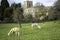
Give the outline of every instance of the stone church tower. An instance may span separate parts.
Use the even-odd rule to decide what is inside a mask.
[[[25,8],[29,8],[33,7],[33,2],[28,0],[24,0],[24,10]]]
[[[25,16],[31,14],[33,17],[35,15],[34,12],[33,2],[29,0],[24,0],[24,14],[23,15]]]

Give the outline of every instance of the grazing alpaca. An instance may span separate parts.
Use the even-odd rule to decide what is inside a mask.
[[[9,30],[8,36],[14,34],[15,33],[18,37],[19,35],[19,28],[17,27],[12,28],[10,31]]]
[[[32,25],[32,28],[37,27],[38,29],[42,28],[36,23],[32,23],[31,27]]]

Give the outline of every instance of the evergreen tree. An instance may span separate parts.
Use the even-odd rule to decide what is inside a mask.
[[[57,0],[57,1],[54,6],[54,11],[53,9],[55,16],[54,14],[55,18],[56,19],[60,19],[60,0]]]
[[[4,18],[4,10],[9,7],[9,4],[7,0],[2,0],[1,3],[1,13],[2,11],[1,16],[2,16],[1,19],[2,21]]]
[[[0,1],[0,21],[1,19],[1,0]]]
[[[50,8],[49,13],[49,19],[51,20],[55,20],[60,19],[60,0],[57,0],[54,4],[54,6]]]
[[[5,9],[4,14],[4,22],[13,22],[13,18],[12,20],[13,16],[13,8],[11,7],[9,7]]]

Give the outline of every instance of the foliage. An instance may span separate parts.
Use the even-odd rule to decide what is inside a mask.
[[[53,6],[52,8],[51,6],[48,12],[49,13],[48,18],[49,20],[53,20],[55,17],[53,9],[54,10]]]
[[[60,18],[60,0],[57,0],[57,1],[54,6],[54,14],[57,14],[55,15],[57,19],[60,19],[59,16]]]
[[[37,19],[38,17],[38,19],[42,16],[46,16],[47,10],[48,10],[47,7],[46,8],[43,4],[37,3],[36,2],[35,11],[35,15]]]
[[[2,0],[1,3],[1,12],[2,10],[1,16],[2,14],[1,20],[5,19],[4,18],[4,10],[9,7],[9,4],[7,0]]]
[[[13,16],[13,8],[11,7],[7,8],[6,8],[4,12],[4,22],[13,22],[13,18],[12,20]]]
[[[1,5],[0,7],[0,22],[1,20]]]
[[[60,0],[57,0],[54,5],[55,6],[51,7],[50,11],[49,9],[50,12],[49,13],[50,19],[54,19],[55,20],[60,19]]]
[[[33,18],[32,15],[33,14],[28,14],[24,16],[24,22],[31,22]]]
[[[21,23],[24,17],[23,16],[23,8],[21,7],[21,3],[15,4],[17,3],[13,3],[11,7],[13,8],[13,18],[14,22],[18,22],[21,28]]]
[[[19,21],[19,19],[23,19],[23,8],[21,7],[21,3],[15,4],[16,3],[12,4],[11,8],[12,6],[13,8],[13,16],[16,17],[16,18],[13,19],[17,21],[16,19],[17,18]],[[15,16],[15,14],[16,14],[16,15]]]
[[[13,7],[15,9],[19,7],[21,7],[21,3],[15,4],[17,3],[14,3],[10,6]]]

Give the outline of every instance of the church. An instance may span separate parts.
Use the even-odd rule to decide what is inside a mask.
[[[24,8],[23,6],[24,10],[24,15],[23,13],[24,16],[30,14],[32,14],[33,17],[35,17],[34,13],[35,14],[34,12],[35,10],[33,6],[33,2],[29,0],[24,0]]]
[[[24,4],[23,4],[23,16],[24,16],[24,19],[23,20],[31,20],[29,18],[33,18],[34,20],[45,20],[45,19],[48,16],[48,12],[45,12],[47,8],[44,7],[42,7],[42,10],[41,7],[35,7],[35,6],[33,6],[33,1],[30,0],[24,0]],[[18,12],[17,12],[17,9],[19,9],[18,7],[16,10],[14,10],[14,17],[13,18],[14,21],[18,21],[17,14]],[[41,11],[43,11],[41,12]],[[43,12],[43,13],[42,12]],[[45,13],[44,12],[45,12]],[[43,14],[43,15],[42,15]]]

